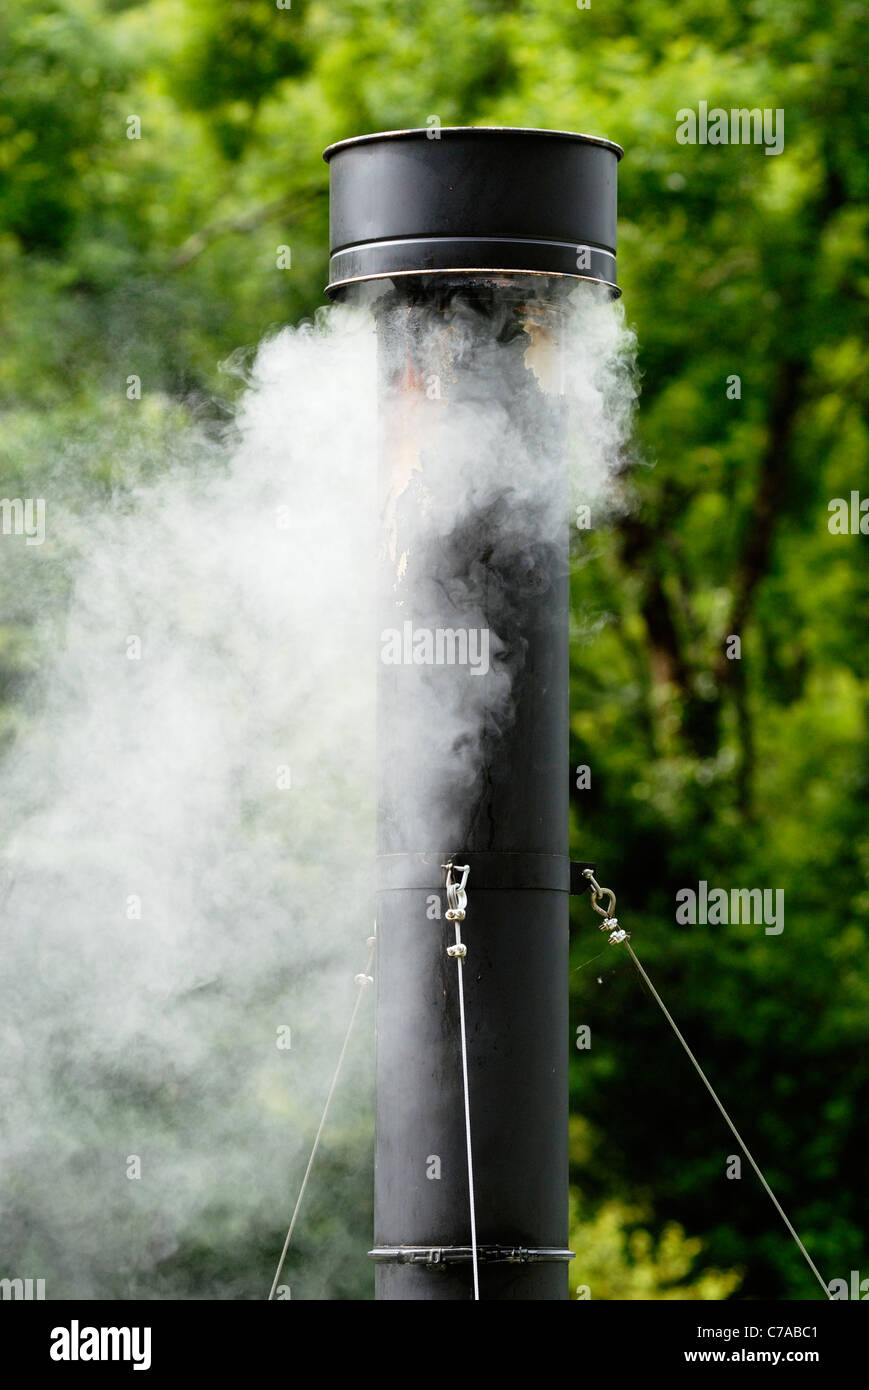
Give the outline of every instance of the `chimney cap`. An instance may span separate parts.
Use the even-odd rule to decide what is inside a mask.
[[[368,134],[336,142],[323,153],[330,166],[330,281],[326,292],[333,297],[355,282],[410,276],[537,275],[596,281],[616,292],[616,169],[624,150],[612,140],[570,132],[504,127],[428,127]]]

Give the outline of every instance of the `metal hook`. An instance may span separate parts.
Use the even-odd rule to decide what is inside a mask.
[[[587,869],[583,871],[583,876],[588,879],[591,887],[590,901],[593,910],[605,919],[613,917],[616,904],[616,894],[610,889],[599,885],[592,870]],[[608,906],[605,910],[598,905],[602,897],[606,897],[608,901]]]
[[[465,909],[467,905],[467,898],[465,887],[470,869],[469,865],[454,865],[451,861],[441,866],[446,872],[446,892],[449,906],[445,914],[446,920],[458,922],[465,920]],[[457,884],[452,877],[454,870],[462,873],[462,878]]]

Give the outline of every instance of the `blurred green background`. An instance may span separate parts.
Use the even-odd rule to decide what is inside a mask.
[[[568,0],[420,0],[276,5],[265,0],[66,0],[65,4],[7,0],[0,26],[4,68],[0,116],[0,371],[3,496],[30,496],[56,465],[59,440],[95,492],[123,484],[125,473],[186,424],[219,431],[238,387],[219,365],[276,324],[310,315],[321,302],[329,249],[326,144],[349,135],[426,123],[527,125],[579,130],[620,141],[620,275],[628,320],[638,331],[642,394],[629,515],[584,539],[575,563],[571,765],[591,767],[591,787],[573,790],[573,851],[618,891],[622,922],[827,1279],[869,1274],[865,1177],[869,1132],[869,925],[868,538],[829,533],[829,500],[867,494],[867,151],[865,5],[847,0],[596,0],[585,10]],[[574,906],[572,1024],[592,1027],[592,1049],[574,1053],[572,1079],[573,1280],[600,1298],[810,1298],[822,1295],[747,1165],[740,1182],[725,1177],[733,1141],[626,959],[603,946],[585,902]],[[677,926],[675,891],[704,879],[714,886],[784,889],[785,932],[767,937],[758,926]],[[677,144],[676,111],[699,104],[784,109],[785,151]],[[31,663],[27,605],[6,605],[0,632],[0,738],[12,739],[25,707]],[[344,1296],[367,1296],[366,1211],[359,1213],[360,1258],[344,1249]],[[253,1288],[270,1276],[271,1233],[247,1252]],[[191,1294],[201,1268],[220,1286],[220,1246],[191,1254]],[[329,1226],[315,1203],[303,1252],[312,1262]],[[124,386],[129,372],[141,376],[144,396],[132,422]],[[331,1154],[323,1181],[340,1182],[340,1154]],[[742,638],[741,661],[724,656],[730,633]],[[276,268],[278,245],[292,246],[292,269]],[[741,378],[741,398],[727,398],[730,376]]]

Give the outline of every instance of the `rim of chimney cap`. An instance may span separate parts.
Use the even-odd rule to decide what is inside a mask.
[[[439,136],[454,134],[463,135],[506,135],[547,137],[557,139],[577,140],[609,149],[615,153],[617,160],[621,160],[625,150],[617,143],[605,138],[578,132],[548,129],[505,126],[437,126]],[[323,158],[327,163],[337,151],[358,145],[388,139],[397,139],[415,136],[430,136],[432,127],[417,127],[403,129],[375,132],[343,139],[327,146],[323,153]]]

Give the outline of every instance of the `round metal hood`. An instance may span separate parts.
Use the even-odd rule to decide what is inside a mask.
[[[330,167],[330,281],[326,292],[333,297],[357,282],[406,276],[535,274],[601,282],[617,294],[616,264],[617,163],[624,151],[611,141],[569,132],[493,127],[438,127],[367,135],[333,144],[323,154]]]

